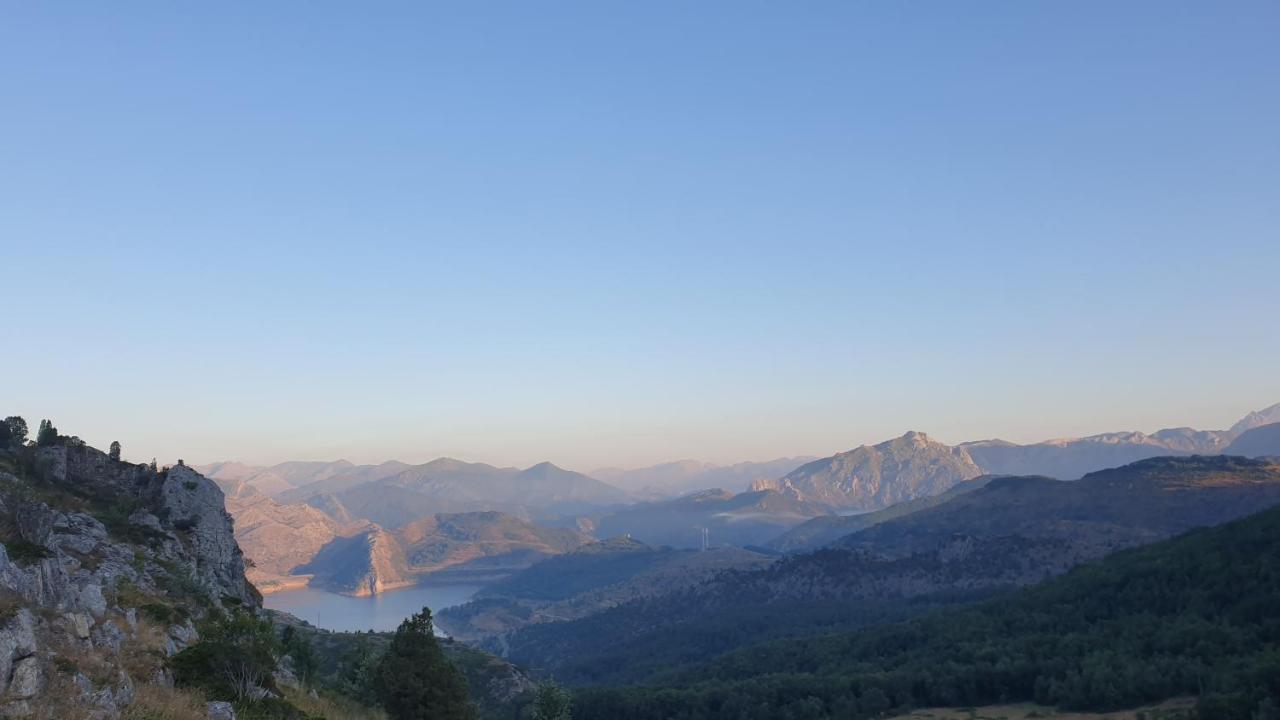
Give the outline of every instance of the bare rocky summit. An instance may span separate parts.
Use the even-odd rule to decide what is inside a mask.
[[[876,510],[901,502],[941,493],[959,482],[981,475],[983,471],[964,449],[951,447],[933,440],[923,433],[913,431],[895,439],[872,446],[864,446],[804,465],[776,481],[756,484],[757,489],[773,489],[806,501],[834,509],[864,511]]]

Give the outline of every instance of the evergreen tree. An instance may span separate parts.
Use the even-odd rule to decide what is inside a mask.
[[[532,705],[532,720],[571,720],[572,714],[571,710],[572,698],[569,692],[552,681],[545,681],[538,685]]]
[[[38,446],[45,447],[56,444],[58,439],[58,432],[56,428],[49,419],[43,419],[40,424],[36,441]]]
[[[297,632],[293,626],[286,626],[282,633],[281,640],[283,648],[283,652],[293,659],[294,671],[298,678],[309,683],[314,679],[318,666],[318,658],[311,642],[308,638]]]
[[[14,447],[21,447],[26,441],[28,433],[28,427],[26,422],[21,416],[10,416],[4,419],[4,425],[6,425],[8,430],[8,438],[9,446]]]
[[[121,447],[119,441],[113,441],[109,448],[109,456],[112,461],[120,462],[121,456]]]
[[[375,679],[377,692],[383,706],[392,720],[474,720],[475,714],[468,700],[465,679],[445,657],[435,636],[430,610],[425,609],[401,623],[379,665]]]
[[[378,705],[379,699],[375,681],[378,673],[381,656],[372,646],[367,637],[361,636],[343,660],[343,671],[338,685],[341,692],[367,705]]]

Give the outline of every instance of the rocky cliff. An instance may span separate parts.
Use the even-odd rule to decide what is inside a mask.
[[[116,460],[72,438],[61,437],[44,447],[27,446],[0,450],[0,716],[70,717],[71,708],[95,717],[114,717],[132,701],[138,684],[172,684],[163,660],[197,639],[193,622],[216,608],[258,608],[261,599],[248,580],[219,487],[183,465],[163,470]]]

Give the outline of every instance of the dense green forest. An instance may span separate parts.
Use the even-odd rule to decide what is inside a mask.
[[[701,665],[673,669],[652,687],[583,689],[576,694],[575,717],[581,720],[692,720],[700,718],[870,718],[892,709],[925,706],[965,706],[1028,700],[1080,711],[1118,709],[1179,695],[1199,695],[1201,717],[1226,720],[1272,718],[1280,696],[1280,507],[1236,522],[1112,556],[1035,587],[972,606],[948,609],[893,625],[765,643]]]

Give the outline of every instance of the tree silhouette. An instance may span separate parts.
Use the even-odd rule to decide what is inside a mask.
[[[36,440],[38,446],[45,447],[56,444],[58,439],[58,433],[57,429],[49,419],[43,419],[40,424]]]
[[[121,454],[121,447],[119,441],[113,441],[109,448],[109,456],[112,461],[120,462]]]
[[[8,416],[3,422],[7,429],[8,441],[8,446],[15,447],[20,447],[26,442],[28,431],[28,427],[26,422],[21,416]]]

